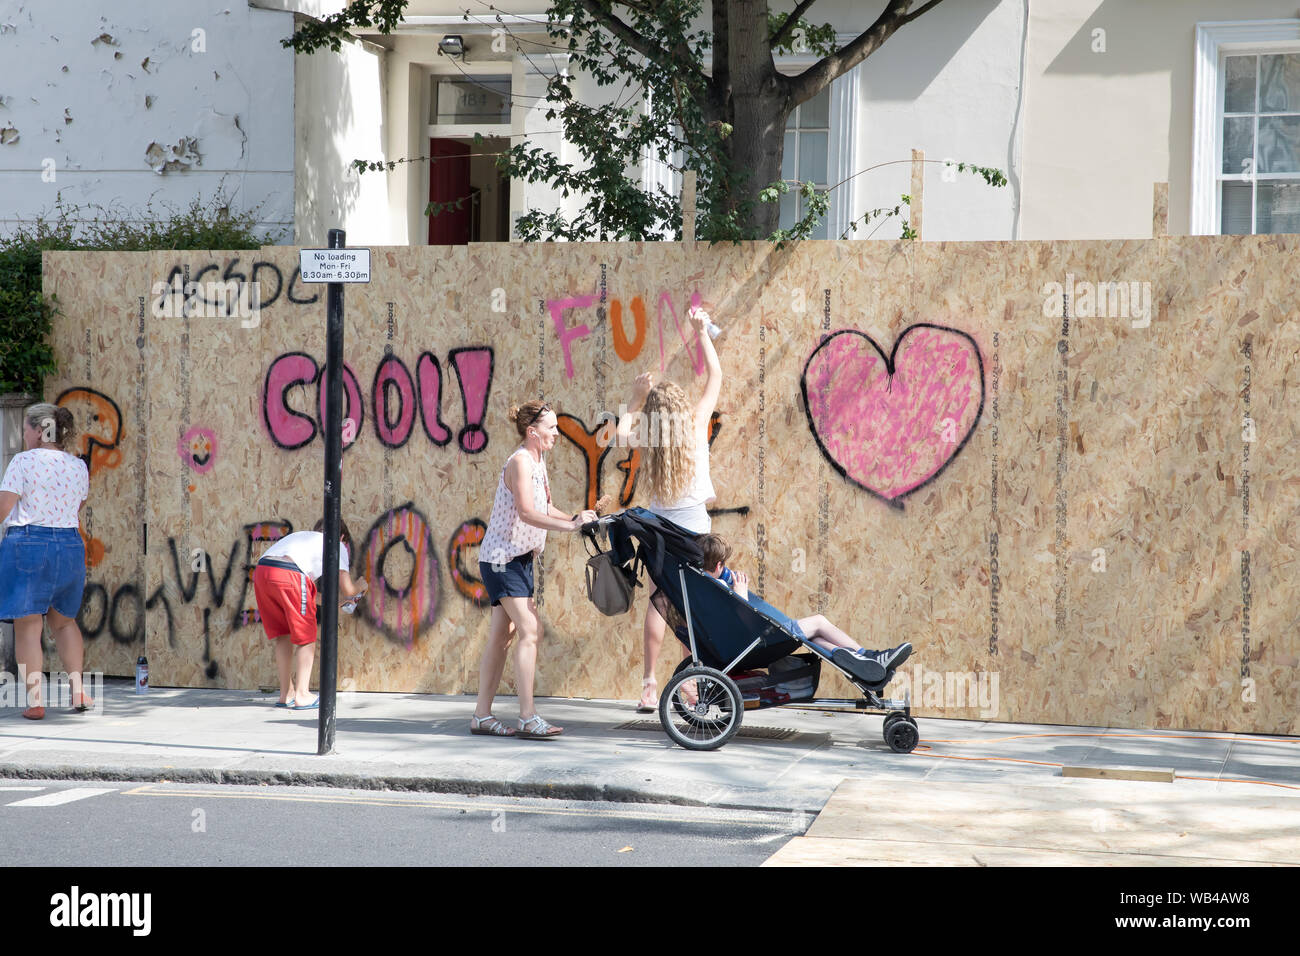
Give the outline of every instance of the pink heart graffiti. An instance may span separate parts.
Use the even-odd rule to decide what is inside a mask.
[[[870,336],[855,330],[842,330],[827,336],[808,359],[800,384],[811,431],[824,455],[843,476],[901,510],[902,498],[933,480],[965,445],[982,413],[984,397],[983,361],[975,340],[964,331],[920,322],[901,332],[889,357]]]

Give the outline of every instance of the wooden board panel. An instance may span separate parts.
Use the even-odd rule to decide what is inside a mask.
[[[520,245],[374,249],[372,284],[347,288],[347,365],[358,427],[344,458],[344,513],[376,597],[341,626],[340,679],[356,689],[451,693],[473,692],[489,616],[477,587],[477,530],[487,519],[502,464],[517,444],[507,409],[536,396],[557,404],[568,432],[547,459],[556,505],[574,511],[606,492],[626,498],[630,449],[594,446],[601,415],[615,415],[642,370],[699,392],[683,316],[697,297],[724,330],[716,342],[725,373],[711,467],[718,495],[714,523],[764,596],[797,617],[821,613],[871,648],[911,641],[917,650],[894,684],[922,716],[1297,733],[1298,596],[1294,527],[1300,480],[1292,452],[1300,418],[1289,391],[1298,351],[1293,237],[1164,237],[1143,241],[983,243],[839,242],[708,247],[657,243]],[[256,687],[275,678],[246,577],[269,538],[312,525],[320,509],[319,377],[324,357],[324,290],[298,280],[293,247],[249,253],[49,254],[45,281],[64,306],[54,334],[61,370],[46,389],[51,398],[69,389],[123,426],[99,451],[87,531],[106,543],[84,615],[94,665],[125,674],[145,633],[157,683]],[[551,533],[543,563],[540,695],[632,698],[638,693],[645,594],[626,618],[600,618],[582,596],[580,541]],[[169,314],[153,285],[172,280],[258,282],[261,307],[256,317]],[[820,695],[849,695],[848,683],[828,673]],[[661,683],[681,657],[670,642],[659,663]]]

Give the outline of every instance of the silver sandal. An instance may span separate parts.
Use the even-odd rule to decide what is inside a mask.
[[[526,720],[519,718],[518,723],[518,729],[515,735],[520,738],[541,740],[554,738],[562,734],[563,729],[550,724],[537,714]]]
[[[473,716],[471,721],[470,730],[471,735],[481,735],[501,737],[512,737],[516,735],[515,731],[505,725],[494,715],[490,714],[484,717]]]

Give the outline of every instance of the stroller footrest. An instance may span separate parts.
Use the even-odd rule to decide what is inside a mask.
[[[831,655],[832,662],[837,666],[867,684],[874,685],[881,684],[886,678],[886,670],[884,666],[874,660],[858,656],[846,648],[837,648]]]

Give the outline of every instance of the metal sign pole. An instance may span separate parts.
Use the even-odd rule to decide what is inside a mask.
[[[327,338],[326,361],[327,388],[324,428],[325,453],[324,466],[324,527],[323,580],[318,727],[318,756],[333,752],[336,724],[337,655],[337,636],[339,605],[339,562],[342,438],[344,307],[344,287],[342,282],[329,282],[327,297]],[[345,232],[339,228],[328,231],[328,249],[343,249],[345,244]]]

